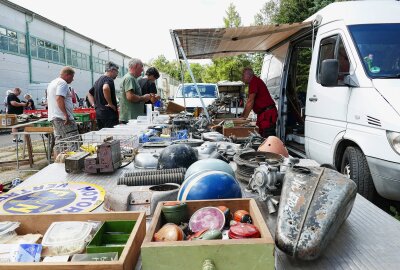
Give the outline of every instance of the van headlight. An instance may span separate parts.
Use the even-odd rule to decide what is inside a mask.
[[[387,136],[389,143],[396,153],[400,154],[400,133],[397,132],[387,131]]]

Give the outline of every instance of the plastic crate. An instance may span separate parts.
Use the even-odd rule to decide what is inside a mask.
[[[95,109],[91,108],[81,108],[79,109],[74,109],[73,113],[89,113],[90,118],[91,120],[95,120],[96,118],[96,113]]]
[[[90,120],[90,114],[88,113],[74,113],[73,115],[77,122],[89,122]]]
[[[36,127],[47,127],[52,126],[52,123],[49,121],[40,121],[42,122],[34,123],[35,128]]]

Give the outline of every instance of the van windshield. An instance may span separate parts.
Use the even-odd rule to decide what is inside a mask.
[[[368,74],[372,78],[400,78],[400,24],[368,24],[364,25],[355,25],[349,26],[349,30],[356,45],[364,67]]]
[[[217,98],[218,93],[217,92],[217,86],[214,84],[211,84],[207,85],[197,85],[199,89],[200,93],[203,98]],[[178,97],[182,98],[184,94],[185,99],[186,98],[194,98],[198,97],[198,94],[194,85],[191,85],[187,84],[189,85],[184,85],[184,89],[182,92],[182,86],[179,86],[176,97]]]

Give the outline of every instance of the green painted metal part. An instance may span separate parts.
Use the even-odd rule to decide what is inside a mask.
[[[176,246],[142,247],[141,251],[142,261],[142,268],[145,270],[180,270],[178,269],[202,270],[205,260],[210,260],[214,265],[216,270],[232,270],[236,269],[257,270],[263,270],[274,269],[274,244],[255,244],[238,244],[208,245]],[[234,240],[225,240],[229,242]]]

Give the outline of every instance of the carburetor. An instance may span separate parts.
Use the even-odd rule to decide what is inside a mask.
[[[283,180],[287,169],[292,167],[299,162],[299,158],[284,158],[282,162],[264,162],[260,164],[260,166],[255,169],[253,174],[247,186],[247,190],[257,192],[261,201],[266,201],[270,213],[274,213],[276,211],[274,205],[278,204],[277,200],[273,199],[274,194],[276,193],[279,187],[283,184]]]

